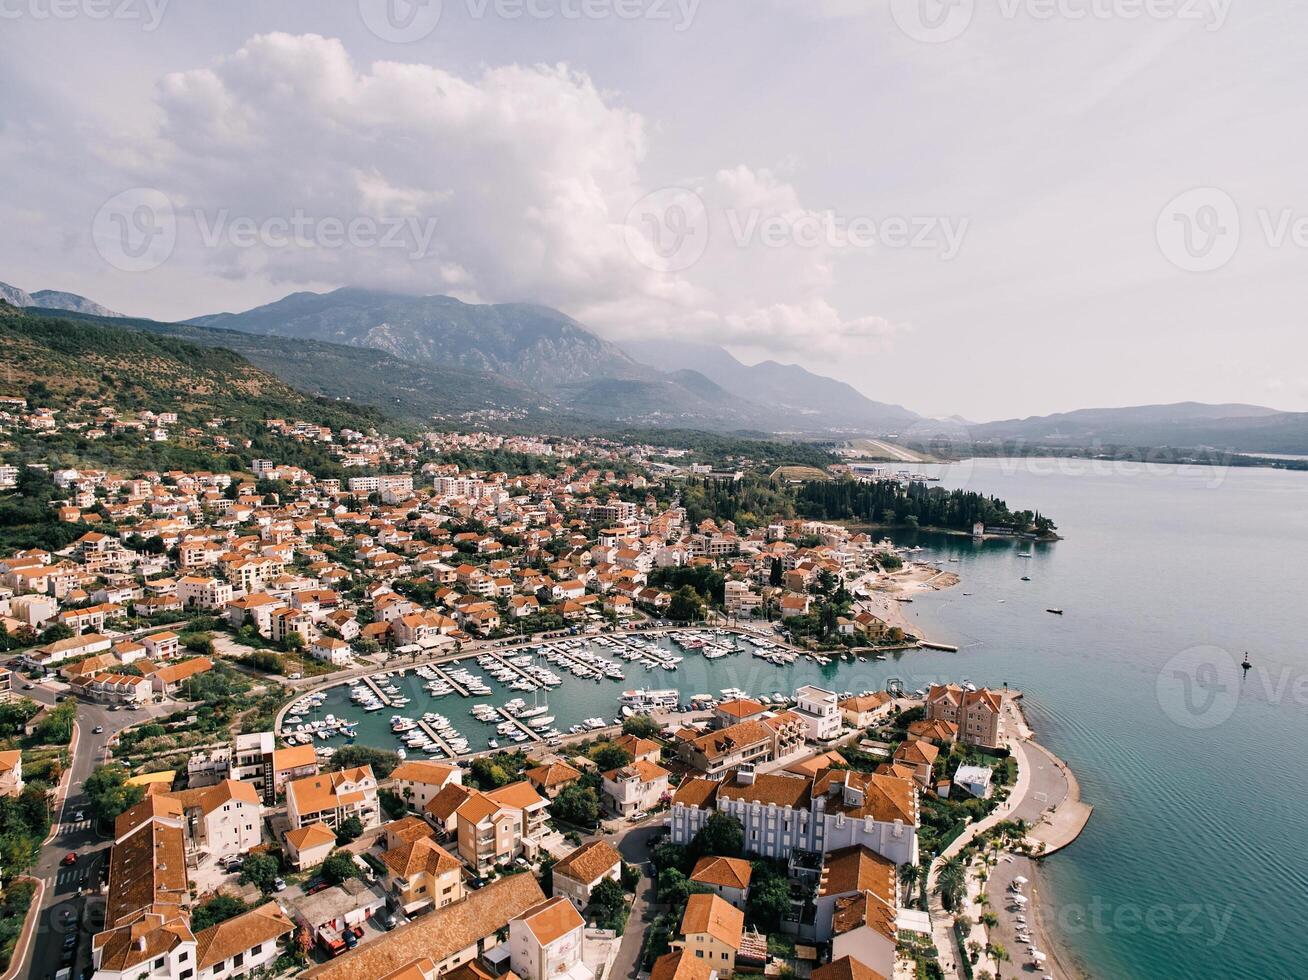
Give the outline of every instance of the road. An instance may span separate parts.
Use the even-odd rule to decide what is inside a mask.
[[[45,888],[37,931],[24,953],[18,975],[41,980],[53,976],[61,966],[62,942],[69,929],[76,928],[81,932],[77,952],[77,966],[90,966],[90,934],[82,923],[84,903],[81,893],[83,876],[89,888],[94,886],[108,855],[109,840],[99,837],[89,820],[75,820],[75,815],[87,805],[83,787],[93,768],[104,760],[109,739],[119,731],[152,717],[176,710],[176,704],[151,705],[135,711],[110,712],[104,707],[79,701],[74,752],[66,783],[66,796],[57,798],[52,839],[43,846],[30,875],[43,881]],[[14,692],[45,704],[54,704],[57,691],[38,684],[31,690]],[[78,862],[69,868],[60,863],[69,852],[78,854]],[[94,735],[97,725],[105,731]],[[68,910],[74,914],[65,922]]]
[[[619,950],[609,974],[615,978],[635,978],[639,969],[639,958],[647,926],[646,915],[651,913],[654,881],[645,873],[649,855],[649,842],[664,833],[663,821],[666,815],[660,814],[638,827],[605,836],[606,840],[615,846],[626,862],[641,867],[642,876],[637,886],[631,911]]]

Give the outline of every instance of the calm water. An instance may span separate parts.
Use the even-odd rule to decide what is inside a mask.
[[[789,691],[811,681],[842,691],[878,688],[897,677],[911,690],[944,679],[1017,687],[1027,692],[1028,715],[1043,741],[1072,765],[1096,811],[1083,837],[1045,866],[1059,905],[1055,930],[1086,972],[1104,978],[1305,977],[1304,907],[1308,898],[1308,827],[1302,790],[1308,741],[1308,662],[1302,646],[1308,559],[1308,473],[1037,461],[986,461],[936,469],[944,486],[968,486],[1053,515],[1067,540],[1045,545],[987,542],[923,532],[898,536],[962,575],[963,584],[905,607],[930,637],[961,645],[959,654],[911,652],[880,662],[777,668],[745,653],[710,663],[691,651],[675,674],[626,664],[626,681],[587,682],[569,675],[548,701],[561,730],[589,716],[614,717],[618,692],[627,687],[678,687],[686,697],[737,686],[753,692]],[[402,714],[440,711],[479,749],[494,732],[467,714],[472,702],[503,703],[514,695],[469,663],[497,692],[494,697],[429,701],[420,692]],[[340,689],[322,710],[360,720],[360,742],[394,749],[388,710],[366,715]],[[1242,677],[1238,664],[1247,649],[1256,667]],[[400,686],[421,691],[412,674]]]

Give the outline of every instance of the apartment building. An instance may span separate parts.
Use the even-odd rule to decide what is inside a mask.
[[[709,965],[723,977],[730,977],[735,971],[737,958],[744,936],[744,913],[716,895],[700,893],[690,896],[680,927],[681,937],[671,943],[673,950],[682,950]]]
[[[796,691],[797,702],[793,710],[807,724],[808,740],[816,742],[827,742],[838,736],[842,726],[842,716],[837,693],[806,684]]]
[[[498,865],[507,864],[520,855],[533,859],[539,851],[539,838],[544,834],[549,802],[538,794],[528,781],[520,781],[489,792],[469,790],[468,798],[454,811],[459,855],[479,875]]]
[[[926,719],[930,721],[943,721],[957,726],[959,740],[965,743],[992,749],[1003,748],[1007,735],[1003,712],[1005,693],[983,688],[974,692],[952,685],[934,685],[929,689],[926,700]]]
[[[605,805],[615,815],[626,817],[641,811],[647,811],[658,804],[669,792],[669,771],[654,763],[640,760],[602,774],[602,794]]]
[[[25,786],[22,775],[22,765],[21,750],[0,751],[0,796],[9,797],[15,797],[21,794]]]
[[[795,852],[820,853],[860,843],[897,864],[917,863],[917,827],[921,821],[915,784],[899,777],[830,769],[815,777],[784,773],[756,774],[751,768],[743,768],[730,781],[718,782],[702,778],[686,779],[673,797],[670,825],[673,842],[687,844],[713,811],[727,812],[741,821],[744,828],[746,853],[787,861]]]
[[[593,972],[582,962],[584,921],[572,903],[562,896],[554,896],[526,910],[509,923],[509,945],[511,970],[522,980],[590,980]]]
[[[464,898],[462,864],[428,836],[398,844],[384,851],[383,860],[387,868],[385,887],[397,905],[408,915],[434,908],[441,908]]]
[[[222,610],[233,598],[233,587],[228,583],[216,578],[187,575],[177,581],[177,597],[184,609],[213,610]]]
[[[378,826],[381,822],[376,780],[370,765],[321,774],[291,781],[286,784],[287,814],[291,829],[298,829],[310,823],[321,822],[333,830],[352,817],[357,817],[365,830]]]
[[[246,853],[261,842],[262,802],[254,787],[248,783],[227,779],[214,786],[164,794],[178,802],[181,808],[189,863],[195,865],[207,860],[220,860]]]
[[[421,812],[450,783],[462,785],[463,771],[460,767],[424,760],[404,761],[393,770],[390,778],[395,782],[395,790],[412,808]]]

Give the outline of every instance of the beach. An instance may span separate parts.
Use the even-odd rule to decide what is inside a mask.
[[[856,590],[862,589],[867,597],[859,600],[868,610],[892,627],[897,627],[914,636],[919,636],[922,627],[911,624],[905,607],[916,596],[935,592],[958,585],[961,577],[951,571],[944,571],[933,565],[911,562],[896,572],[871,573],[857,580],[852,587]]]

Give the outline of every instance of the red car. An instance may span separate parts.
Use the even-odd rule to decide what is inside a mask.
[[[69,852],[62,861],[62,865],[69,866],[76,864],[78,860],[78,855],[73,852]]]

